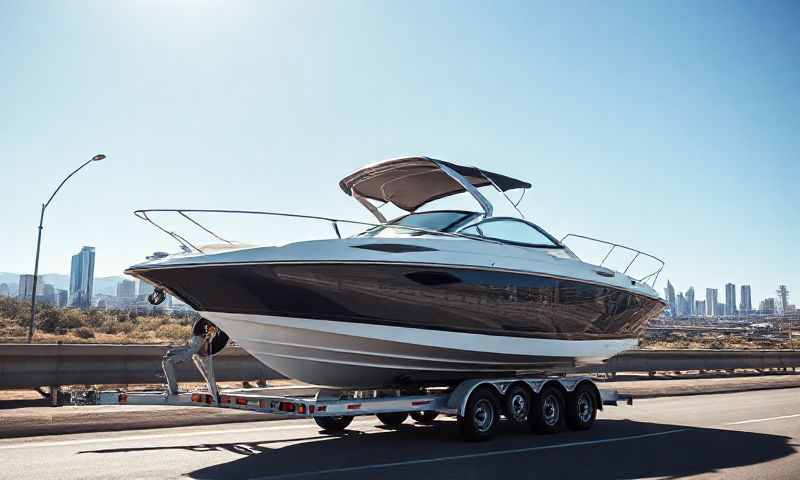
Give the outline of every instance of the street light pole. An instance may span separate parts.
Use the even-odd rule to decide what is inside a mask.
[[[73,171],[59,184],[46,203],[42,204],[38,229],[37,245],[35,259],[35,264],[31,296],[31,316],[28,334],[28,343],[32,343],[32,339],[35,325],[36,305],[36,297],[38,278],[38,271],[44,214],[47,207],[51,202],[57,193],[66,182],[70,178],[87,165],[92,162],[103,160],[107,157],[102,154],[97,154]]]

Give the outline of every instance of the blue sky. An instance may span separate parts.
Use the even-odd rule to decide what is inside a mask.
[[[265,209],[369,220],[368,213],[338,189],[337,180],[365,163],[406,154],[423,154],[514,175],[534,183],[522,206],[528,217],[559,237],[568,232],[585,233],[649,250],[668,261],[664,274],[680,291],[692,284],[702,297],[704,288],[751,282],[756,302],[785,282],[800,297],[797,243],[800,233],[800,61],[800,9],[796,2],[292,2],[186,2],[0,2],[0,156],[2,162],[0,271],[32,271],[39,206],[64,175],[98,150],[109,155],[106,161],[91,165],[65,187],[47,212],[41,266],[43,272],[69,272],[69,256],[85,244],[97,247],[97,275],[115,274],[153,251],[174,249],[173,243],[130,214],[136,208],[171,207]],[[287,232],[274,229],[248,241],[280,241]]]

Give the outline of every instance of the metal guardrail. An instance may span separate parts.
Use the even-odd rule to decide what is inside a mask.
[[[161,360],[169,346],[160,345],[51,344],[0,344],[0,388],[34,388],[43,386],[111,384],[160,384],[164,382]],[[241,348],[230,347],[214,357],[215,377],[220,381],[234,381],[283,378],[280,374],[258,362]],[[191,361],[176,365],[176,371],[180,381],[197,382],[204,381]]]
[[[168,347],[161,345],[107,345],[73,344],[60,345],[48,344],[0,344],[0,388],[33,388],[54,385],[135,384],[159,384],[164,382],[161,366],[161,359]],[[665,371],[800,368],[800,351],[664,350],[641,350],[625,352],[612,358],[604,365],[578,369],[582,373],[646,372]],[[234,381],[285,378],[278,373],[261,364],[241,348],[229,347],[214,358],[215,377],[220,381]],[[191,362],[184,362],[176,367],[178,378],[182,381],[203,382],[202,378]]]

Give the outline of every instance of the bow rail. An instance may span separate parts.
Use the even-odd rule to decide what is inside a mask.
[[[655,256],[631,247],[595,238],[582,235],[569,233],[560,239],[560,243],[564,244],[568,238],[578,238],[610,246],[611,247],[600,262],[599,266],[603,266],[613,252],[618,248],[635,254],[622,273],[627,275],[627,273],[637,260],[642,256],[647,257],[657,262],[659,266],[655,271],[636,280],[641,283],[646,283],[654,288],[659,275],[665,266],[665,262],[659,258]]]

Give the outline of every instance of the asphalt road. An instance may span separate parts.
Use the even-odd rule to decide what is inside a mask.
[[[621,479],[662,478],[800,479],[800,388],[727,394],[656,398],[638,401],[631,407],[606,407],[592,431],[540,436],[504,429],[492,441],[478,444],[461,442],[454,420],[445,419],[428,428],[407,423],[395,431],[380,426],[375,417],[362,417],[352,423],[349,431],[339,436],[323,436],[312,421],[300,420],[22,438],[0,440],[0,478],[16,479],[125,478],[267,479],[290,478],[338,479],[369,478],[427,479],[432,478],[472,479],[541,478]]]

